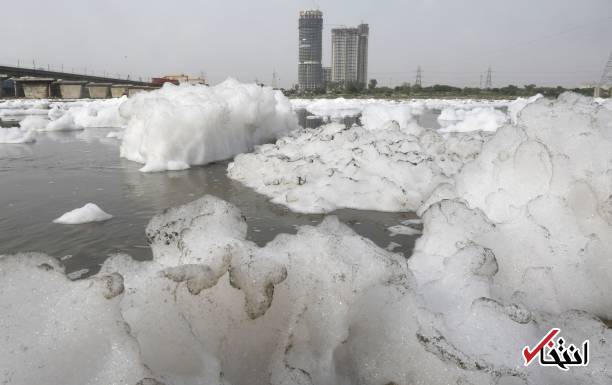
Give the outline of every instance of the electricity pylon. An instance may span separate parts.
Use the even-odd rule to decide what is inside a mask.
[[[422,71],[420,65],[419,65],[417,69],[416,79],[415,82],[415,86],[417,86],[421,87],[422,85]]]
[[[492,87],[492,70],[490,65],[488,68],[485,84],[485,89],[491,89]]]

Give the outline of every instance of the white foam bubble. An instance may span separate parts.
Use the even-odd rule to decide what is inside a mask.
[[[53,221],[54,223],[63,224],[80,224],[94,222],[110,220],[113,216],[103,211],[100,207],[93,203],[86,203],[83,207],[75,209],[65,213]]]

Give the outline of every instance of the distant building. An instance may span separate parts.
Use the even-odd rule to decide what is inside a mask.
[[[321,11],[317,10],[302,10],[299,15],[299,47],[298,70],[298,85],[300,90],[312,90],[321,87],[323,82],[322,75],[322,41],[323,15]]]
[[[331,67],[322,67],[322,80],[324,84],[327,84],[331,82],[332,80],[332,71]]]
[[[161,85],[166,82],[176,84],[176,85],[181,84],[190,84],[194,85],[198,84],[203,85],[209,85],[204,77],[191,77],[187,75],[181,74],[179,75],[167,75],[160,78],[153,78],[152,83],[156,85]]]
[[[368,78],[368,49],[369,29],[369,25],[361,23],[358,27],[359,36],[358,53],[358,63],[357,72],[358,82],[361,84],[366,85]]]
[[[369,26],[366,24],[361,24],[356,28],[338,28],[332,29],[332,56],[331,81],[346,84],[354,82],[365,86],[367,82],[368,46]]]
[[[151,83],[156,86],[160,86],[164,84],[165,83],[171,83],[175,85],[179,85],[179,81],[175,79],[170,79],[163,77],[155,77],[151,79]]]

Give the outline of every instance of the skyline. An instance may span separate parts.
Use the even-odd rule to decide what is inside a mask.
[[[607,0],[588,0],[580,4],[567,0],[516,1],[511,4],[495,4],[482,0],[471,0],[468,6],[447,0],[388,1],[381,5],[363,1],[290,1],[272,0],[259,3],[256,9],[244,0],[202,4],[193,0],[184,0],[179,7],[169,8],[169,3],[150,3],[140,0],[127,3],[116,0],[88,3],[69,0],[38,4],[32,0],[5,5],[4,14],[29,16],[6,18],[0,28],[4,35],[12,37],[3,46],[0,63],[10,65],[31,63],[34,59],[38,65],[93,70],[97,73],[131,74],[132,78],[182,73],[197,75],[203,72],[213,85],[231,76],[243,81],[257,80],[270,84],[273,70],[278,73],[280,86],[289,87],[297,82],[297,17],[301,9],[319,8],[324,14],[323,39],[323,66],[330,66],[331,29],[339,25],[357,25],[364,19],[371,27],[368,77],[377,79],[380,85],[396,85],[405,82],[414,83],[417,65],[423,69],[423,85],[441,83],[462,86],[478,86],[480,77],[491,64],[493,71],[493,86],[529,84],[575,86],[598,81],[612,47],[612,4]]]

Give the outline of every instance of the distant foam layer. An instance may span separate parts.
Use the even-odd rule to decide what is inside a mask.
[[[23,129],[42,132],[47,131],[71,131],[97,127],[123,127],[126,123],[119,115],[119,107],[127,98],[123,97],[118,99],[98,100],[60,101],[42,105],[33,104],[34,106],[42,106],[51,107],[47,110],[39,110],[25,109],[23,108],[33,105],[29,103],[17,104],[13,104],[11,108],[5,107],[3,110],[0,103],[0,112],[7,116],[21,119],[19,124]]]
[[[211,162],[230,158],[239,153],[251,151],[255,145],[271,141],[287,133],[298,126],[288,99],[279,91],[253,84],[242,84],[233,79],[229,79],[214,87],[198,86],[175,86],[167,83],[162,89],[137,95],[129,99],[120,108],[121,115],[128,120],[128,125],[123,137],[121,148],[122,157],[144,164],[142,171],[158,171],[187,168],[191,165],[201,165]]]
[[[466,99],[420,99],[398,100],[374,99],[354,99],[336,98],[334,99],[292,99],[291,102],[295,109],[304,109],[317,116],[331,118],[332,120],[342,118],[346,116],[356,116],[360,114],[369,107],[373,107],[392,108],[397,107],[410,110],[417,115],[425,109],[434,109],[441,110],[448,107],[465,109],[480,108],[497,108],[507,106],[513,102],[509,100],[488,100]]]
[[[53,103],[52,108],[49,113],[49,117],[67,115],[71,116],[75,126],[83,128],[111,127],[116,128],[124,127],[127,123],[119,114],[119,106],[128,98],[124,96],[120,98],[97,100],[83,100],[61,103]]]
[[[54,223],[63,224],[81,224],[85,223],[101,221],[105,221],[112,218],[113,216],[103,211],[100,207],[93,203],[88,203],[80,208],[75,209],[68,212],[53,221]]]
[[[361,122],[364,127],[371,130],[384,128],[394,121],[403,131],[418,135],[421,131],[421,129],[416,123],[414,117],[423,112],[421,108],[405,104],[385,105],[377,104],[373,104],[365,107],[362,112]]]
[[[485,131],[494,132],[500,127],[508,121],[506,114],[499,110],[492,108],[483,108],[479,107],[468,110],[460,109],[455,109],[451,107],[446,107],[441,113],[438,120],[442,127],[439,132],[458,132]]]

